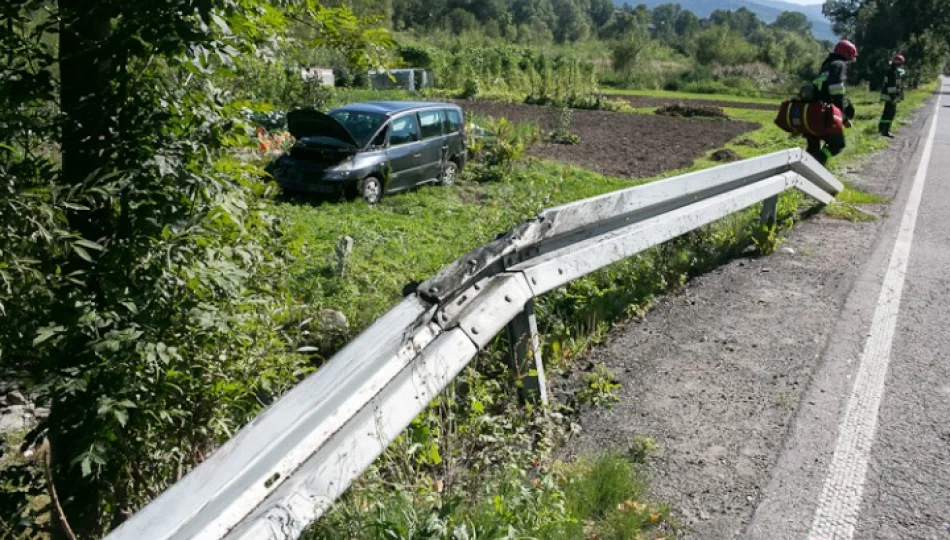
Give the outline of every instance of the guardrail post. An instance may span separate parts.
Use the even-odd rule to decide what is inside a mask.
[[[539,402],[547,406],[546,384],[539,337],[536,320],[533,308],[533,301],[528,301],[523,311],[514,318],[507,326],[507,332],[509,340],[509,361],[517,382],[522,400],[528,402]]]
[[[767,198],[763,201],[762,212],[761,210],[760,218],[762,225],[771,228],[777,221],[777,211],[778,195]]]

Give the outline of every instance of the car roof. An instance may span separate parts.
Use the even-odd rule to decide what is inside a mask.
[[[412,110],[430,108],[460,108],[459,106],[451,103],[433,102],[390,101],[382,101],[378,102],[367,102],[350,104],[334,110],[337,111],[346,111],[363,112],[380,114],[389,116]]]

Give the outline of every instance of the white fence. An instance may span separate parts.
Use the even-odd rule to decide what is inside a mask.
[[[269,407],[218,451],[107,537],[112,540],[173,539],[295,539],[332,504],[410,422],[499,332],[507,328],[512,344],[512,360],[523,377],[528,398],[545,400],[543,371],[532,307],[532,299],[604,267],[762,201],[764,221],[774,220],[777,195],[795,188],[827,205],[844,187],[803,150],[793,149],[666,179],[545,210],[500,239],[474,250],[450,265],[374,323],[319,370]]]

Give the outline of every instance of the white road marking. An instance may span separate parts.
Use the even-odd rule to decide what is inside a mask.
[[[935,106],[930,130],[904,212],[897,237],[887,269],[856,379],[840,428],[833,459],[828,472],[809,535],[809,540],[851,540],[854,534],[862,499],[868,462],[877,427],[879,407],[882,399],[902,293],[919,207],[931,157],[941,100],[938,95]]]

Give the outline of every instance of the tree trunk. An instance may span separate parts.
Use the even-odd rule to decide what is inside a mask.
[[[81,185],[105,168],[110,158],[107,151],[115,101],[111,97],[112,49],[108,43],[111,31],[110,3],[99,0],[58,0],[60,22],[59,47],[62,168],[60,182],[65,186]],[[72,462],[84,449],[74,426],[76,404],[54,397],[50,412],[51,474],[62,505],[63,513],[79,537],[86,538],[101,535],[103,521],[100,515],[102,496],[102,483],[91,477],[83,477],[80,466]],[[110,210],[105,203],[88,211],[74,211],[67,215],[71,230],[88,239],[97,240],[108,234]],[[74,367],[84,351],[66,351],[59,361],[61,368]],[[69,269],[92,269],[86,262],[74,256]],[[95,288],[98,280],[89,273],[86,287]],[[66,532],[53,527],[53,538],[66,538]]]
[[[111,27],[110,3],[94,0],[58,0],[61,19],[59,40],[60,72],[61,81],[60,100],[63,121],[62,136],[62,182],[70,186],[82,184],[104,168],[109,158],[106,150],[109,144],[110,128],[115,116],[110,81],[113,74],[113,52],[108,45]],[[104,223],[96,223],[105,217],[96,209],[69,217],[75,232],[96,241],[106,232]]]

